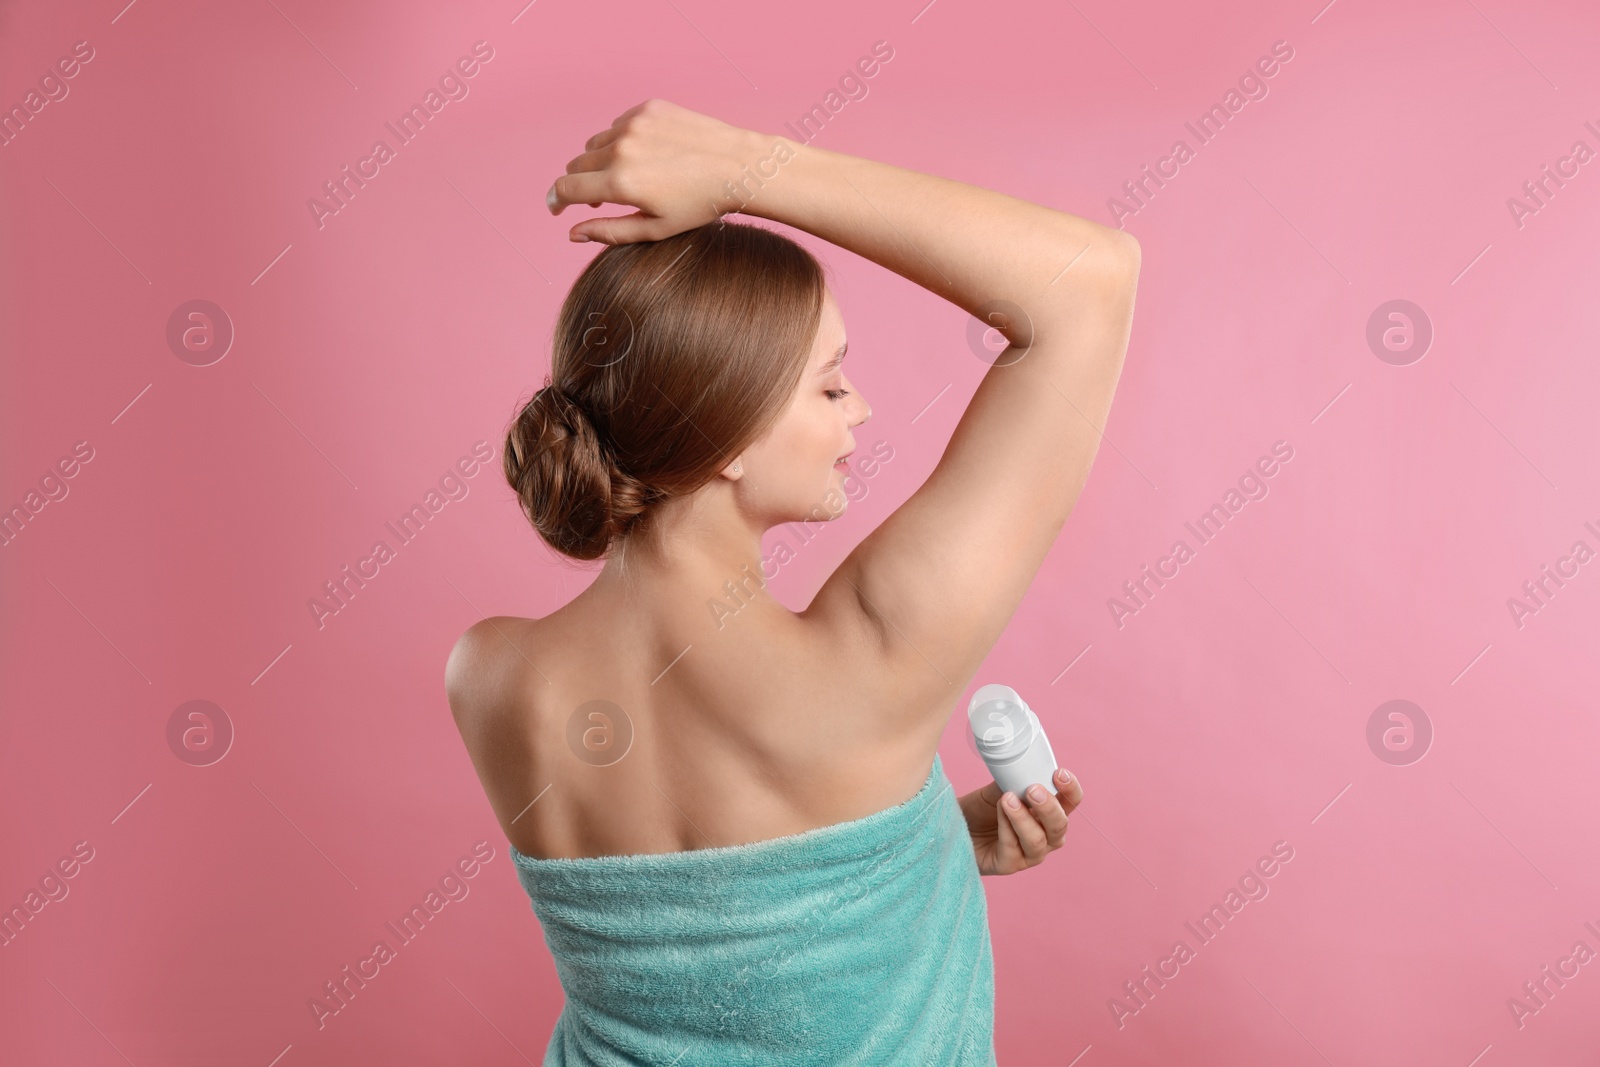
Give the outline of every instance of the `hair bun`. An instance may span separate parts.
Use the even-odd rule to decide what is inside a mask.
[[[571,434],[579,434],[586,425],[592,431],[593,421],[587,412],[574,396],[561,387],[547,383],[529,400],[529,405],[543,403],[545,417],[555,419]]]
[[[525,403],[507,433],[503,457],[504,472],[530,522],[553,548],[573,558],[589,560],[601,557],[612,540],[620,535],[656,496],[646,486],[619,468],[607,440],[599,431],[584,404],[564,388],[548,382]]]

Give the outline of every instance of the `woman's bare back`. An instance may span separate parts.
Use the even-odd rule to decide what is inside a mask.
[[[672,852],[765,840],[869,815],[914,796],[928,772],[940,731],[904,725],[943,723],[930,709],[893,706],[884,694],[926,692],[909,679],[897,685],[894,666],[877,658],[865,621],[819,597],[805,613],[793,613],[764,593],[718,624],[702,597],[660,596],[647,608],[600,583],[544,619],[495,616],[469,629],[452,657],[456,678],[472,677],[475,693],[453,702],[460,731],[508,841],[528,857],[549,858]]]

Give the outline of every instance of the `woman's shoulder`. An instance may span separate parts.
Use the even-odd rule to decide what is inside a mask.
[[[530,654],[537,648],[545,619],[510,616],[490,616],[473,623],[457,639],[447,659],[445,670],[445,684],[448,701],[459,725],[468,717],[479,717],[496,707],[506,693],[523,688],[519,683],[526,668],[534,663]]]

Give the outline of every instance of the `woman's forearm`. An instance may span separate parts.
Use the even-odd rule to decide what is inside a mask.
[[[1084,300],[1102,299],[1106,280],[1126,277],[1128,266],[1136,261],[1137,244],[1125,232],[984,188],[807,145],[786,138],[757,134],[753,143],[764,163],[743,191],[743,213],[794,226],[880,264],[974,314],[999,299],[1024,307],[1037,330],[1059,309],[1081,310]]]
[[[1138,243],[1124,232],[998,192],[734,126],[654,98],[635,106],[593,137],[553,185],[547,200],[553,213],[573,204],[615,203],[638,207],[635,215],[584,220],[572,228],[573,239],[621,243],[660,240],[734,211],[791,225],[876,262],[987,321],[1018,347],[1031,349],[1054,334],[1068,343],[1043,347],[1065,359],[1086,344],[1095,347],[1084,330],[1126,331],[1139,265]],[[1025,319],[991,315],[998,301],[1020,306]]]

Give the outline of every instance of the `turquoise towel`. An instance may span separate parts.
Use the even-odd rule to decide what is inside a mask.
[[[911,800],[860,819],[747,845],[662,854],[543,860],[509,850],[556,964],[567,1000],[546,1049],[544,1067],[601,1067],[642,1063],[666,1065],[781,1064],[993,1065],[993,965],[985,896],[963,816],[937,754],[926,781]]]

